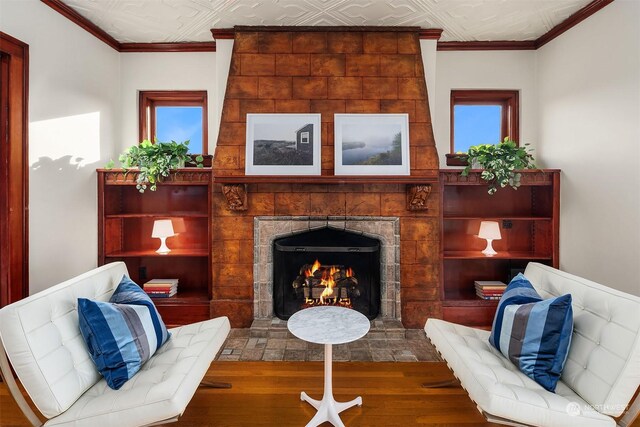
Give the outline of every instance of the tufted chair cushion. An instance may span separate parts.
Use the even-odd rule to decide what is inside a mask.
[[[561,380],[601,413],[616,417],[622,414],[640,384],[640,298],[558,270],[538,263],[529,263],[524,274],[543,298],[551,298],[567,293],[572,294],[574,319],[574,331],[571,345]]]
[[[64,282],[0,309],[0,336],[9,359],[15,371],[30,397],[40,412],[48,418],[56,416],[68,409],[81,395],[99,381],[101,377],[91,359],[79,330],[77,308],[77,298],[85,298],[107,302],[127,270],[124,263],[120,262],[103,266]]]

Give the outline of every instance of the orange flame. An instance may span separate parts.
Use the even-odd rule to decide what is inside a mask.
[[[305,272],[305,277],[309,277],[311,276],[321,267],[321,263],[316,259],[314,263],[311,268],[312,269],[307,269]]]
[[[352,268],[348,267],[345,273],[346,277],[353,277],[354,275]]]

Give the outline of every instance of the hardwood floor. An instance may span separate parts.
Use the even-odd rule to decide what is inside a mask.
[[[421,387],[422,382],[452,379],[452,375],[444,363],[428,362],[400,363],[396,362],[334,362],[334,389],[336,400],[348,401],[359,395],[363,397],[363,406],[349,409],[340,415],[346,426],[439,426],[495,426],[486,422],[461,387],[426,389]],[[303,426],[315,415],[315,409],[299,399],[300,391],[306,391],[312,398],[321,399],[323,389],[323,362],[226,362],[212,363],[207,379],[232,383],[232,389],[221,389],[199,388],[180,421],[166,426],[213,426],[218,427],[253,426],[274,427]],[[28,426],[27,422],[10,396],[4,383],[0,383],[0,426]]]

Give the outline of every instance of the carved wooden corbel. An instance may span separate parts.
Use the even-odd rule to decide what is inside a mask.
[[[247,184],[222,184],[222,191],[227,200],[229,210],[238,211],[243,211],[248,209],[247,196]]]
[[[421,184],[419,185],[407,185],[407,210],[415,211],[418,210],[427,210],[427,202],[432,189],[431,184]]]

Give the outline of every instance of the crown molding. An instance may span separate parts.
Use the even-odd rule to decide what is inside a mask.
[[[212,35],[215,40],[224,39],[234,39],[235,37],[235,29],[233,28],[229,28],[219,29],[213,28],[209,31],[211,31]]]
[[[570,16],[565,20],[540,37],[535,41],[536,49],[537,49],[549,42],[600,10],[614,1],[615,0],[594,0],[587,5]]]
[[[424,39],[439,40],[442,34],[443,30],[444,29],[439,29],[433,28],[431,29],[420,29],[419,32],[419,37],[420,39]]]
[[[493,50],[536,50],[575,26],[579,23],[613,2],[615,0],[594,0],[588,4],[535,40],[525,41],[438,41],[437,48],[438,51],[470,51]]]
[[[216,42],[182,42],[180,43],[120,43],[120,52],[197,52],[216,52]]]
[[[86,18],[64,3],[60,0],[40,0],[45,4],[64,16],[68,19],[99,39],[114,49],[118,51],[120,50],[120,43],[113,37]]]

